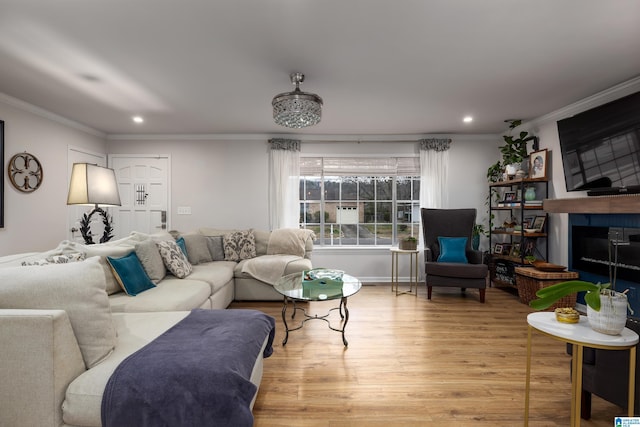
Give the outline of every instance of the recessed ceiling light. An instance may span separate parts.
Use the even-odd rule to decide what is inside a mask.
[[[139,116],[133,116],[132,119],[135,123],[143,123],[144,121],[143,117]]]
[[[469,116],[465,116],[463,119],[464,124],[465,123],[469,123],[473,121],[473,117]]]

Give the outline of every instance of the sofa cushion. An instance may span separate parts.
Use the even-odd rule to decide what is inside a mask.
[[[153,283],[157,283],[165,277],[166,273],[166,268],[155,241],[149,238],[135,244],[135,252],[140,261],[145,271]]]
[[[193,266],[193,271],[189,278],[191,280],[200,280],[209,284],[211,288],[211,294],[215,293],[231,280],[233,279],[234,269],[238,263],[223,261],[217,261],[215,262],[205,263]]]
[[[462,267],[460,263],[427,262],[425,265],[425,269],[427,276],[439,276],[464,279],[484,278],[487,273],[487,265],[483,264],[466,264]]]
[[[86,367],[90,368],[98,363],[112,351],[116,343],[116,334],[112,320],[108,298],[105,289],[105,278],[98,258],[93,257],[82,262],[26,267],[19,267],[0,269],[0,308],[53,309],[61,309],[66,311],[77,339]]]
[[[63,408],[63,420],[65,425],[82,426],[101,426],[101,406],[103,393],[110,377],[120,363],[130,355],[149,343],[188,315],[190,311],[181,311],[179,312],[136,313],[117,313],[113,315],[113,320],[116,327],[118,338],[118,343],[111,356],[92,369],[84,372],[72,381],[67,388]],[[132,301],[136,298],[127,298]]]
[[[147,312],[191,310],[195,308],[210,308],[209,301],[211,294],[211,288],[209,284],[200,280],[193,280],[189,278],[183,279],[179,279],[171,275],[168,275],[153,288],[148,290],[134,298],[129,297],[123,293],[113,295],[109,297],[112,312]]]
[[[132,241],[128,240],[127,243],[122,243],[119,245],[98,244],[94,245],[82,245],[87,257],[100,256],[106,283],[106,290],[109,295],[120,292],[123,290],[113,274],[110,264],[107,262],[106,257],[109,256],[116,258],[125,256],[134,251],[135,249]]]
[[[156,243],[164,263],[168,270],[175,276],[181,279],[187,277],[192,271],[192,266],[189,262],[185,254],[175,241],[161,241]]]
[[[270,237],[272,233],[270,231],[258,230],[253,230],[255,239],[256,249],[256,256],[266,255],[267,253]]]
[[[238,231],[226,234],[223,237],[223,244],[226,261],[239,261],[244,259],[248,259],[256,257],[256,251],[255,238],[253,230],[244,230],[242,231]]]
[[[142,265],[135,251],[121,258],[106,257],[111,267],[114,275],[119,284],[126,293],[130,296],[135,296],[155,286],[147,274]]]
[[[223,236],[204,236],[207,240],[207,244],[212,260],[213,261],[223,261],[224,259]]]
[[[208,238],[201,234],[186,234],[181,236],[184,240],[186,246],[187,256],[189,261],[193,266],[204,262],[209,262],[214,261],[208,246]]]

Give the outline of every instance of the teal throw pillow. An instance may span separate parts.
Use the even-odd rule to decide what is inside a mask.
[[[135,296],[140,293],[155,287],[155,285],[148,276],[135,252],[132,252],[128,255],[121,258],[113,258],[107,256],[107,260],[110,265],[116,279],[119,284],[126,293],[130,296]]]
[[[438,237],[440,248],[440,254],[437,260],[439,262],[462,263],[468,263],[465,250],[468,238],[464,237]]]
[[[180,248],[185,256],[186,257],[188,257],[188,255],[186,247],[186,243],[184,237],[180,237],[180,238],[176,240],[176,243]]]

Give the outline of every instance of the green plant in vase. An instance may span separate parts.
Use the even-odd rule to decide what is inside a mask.
[[[625,327],[627,316],[627,310],[633,313],[628,303],[626,292],[618,292],[612,289],[609,283],[603,284],[577,280],[572,280],[555,284],[537,291],[536,295],[538,299],[531,301],[528,305],[537,310],[545,310],[564,297],[579,292],[585,292],[584,298],[587,305],[587,317],[592,330],[610,335],[618,335]]]
[[[502,180],[502,175],[506,168],[515,168],[511,171],[507,171],[508,175],[516,175],[516,170],[520,168],[523,161],[528,155],[527,144],[532,141],[535,148],[538,137],[530,134],[526,131],[522,131],[516,136],[511,135],[514,129],[522,124],[522,119],[510,119],[505,121],[509,126],[509,135],[503,135],[504,145],[498,148],[503,157],[487,169],[487,177],[490,182],[496,182]]]
[[[417,248],[417,238],[412,236],[408,236],[400,240],[399,245],[399,249],[404,250],[416,250]]]

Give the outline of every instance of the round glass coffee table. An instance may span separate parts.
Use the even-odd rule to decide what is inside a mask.
[[[356,278],[347,274],[342,274],[342,290],[335,293],[335,289],[328,289],[324,293],[321,287],[311,289],[303,287],[303,273],[295,273],[281,277],[274,285],[275,290],[284,296],[282,314],[283,322],[285,326],[285,337],[283,341],[283,346],[286,345],[290,331],[301,329],[306,321],[314,319],[324,320],[330,329],[341,333],[344,346],[349,346],[345,336],[345,331],[349,318],[349,312],[347,306],[347,298],[357,293],[362,288],[362,283]],[[327,301],[330,300],[340,300],[339,306],[329,310],[326,314],[321,316],[308,314],[305,309],[296,306],[296,301]],[[293,302],[293,311],[290,319],[294,319],[298,310],[303,313],[304,318],[298,326],[290,328],[287,322],[287,311],[289,302]],[[332,327],[328,318],[333,310],[338,310],[341,318],[342,327],[340,329]]]

